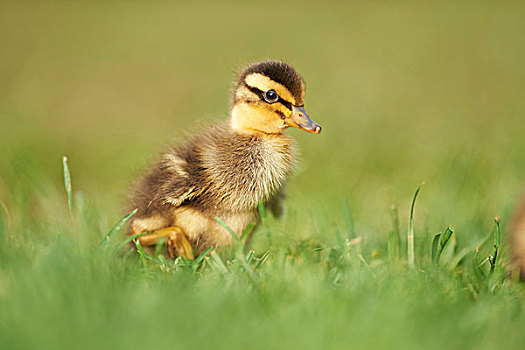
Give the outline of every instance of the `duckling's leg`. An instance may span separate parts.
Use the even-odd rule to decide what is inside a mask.
[[[180,256],[186,259],[194,259],[193,249],[186,236],[182,230],[176,227],[171,227],[167,229],[172,229],[172,232],[168,236],[166,243],[169,257],[173,259]]]
[[[142,246],[155,245],[160,238],[167,237],[166,243],[169,257],[173,259],[180,256],[186,259],[194,259],[193,249],[186,236],[180,228],[172,226],[173,227],[169,227],[157,230],[149,234],[137,238]]]

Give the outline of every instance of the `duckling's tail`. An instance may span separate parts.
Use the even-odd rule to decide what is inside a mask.
[[[513,256],[512,269],[513,272],[519,273],[520,279],[525,281],[525,195],[523,195],[515,213],[510,237]]]

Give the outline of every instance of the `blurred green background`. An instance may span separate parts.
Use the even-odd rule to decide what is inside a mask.
[[[300,170],[291,185],[290,196],[299,215],[340,208],[340,198],[348,198],[362,230],[381,231],[388,226],[388,209],[392,203],[406,209],[414,188],[423,181],[427,183],[421,199],[432,231],[451,223],[468,229],[471,219],[481,213],[488,218],[505,214],[523,185],[525,133],[523,122],[525,107],[525,48],[523,44],[525,5],[519,2],[326,2],[230,2],[226,3],[142,2],[90,2],[19,3],[3,2],[0,6],[0,37],[1,199],[9,202],[9,192],[20,180],[15,163],[30,161],[47,180],[61,187],[61,155],[69,156],[75,189],[83,191],[119,217],[129,184],[171,141],[207,122],[228,117],[229,93],[235,70],[250,62],[268,58],[283,59],[296,67],[308,84],[306,107],[311,116],[323,126],[323,134],[316,136],[290,130],[303,151]]]
[[[293,65],[307,81],[306,110],[324,129],[319,136],[290,129],[302,149],[299,170],[289,185],[288,215],[280,227],[281,237],[315,237],[322,242],[334,241],[334,233],[344,219],[343,200],[348,201],[357,236],[383,252],[391,225],[389,214],[392,203],[399,208],[404,229],[413,192],[422,181],[426,182],[416,205],[416,247],[429,244],[429,237],[452,223],[461,247],[480,240],[490,232],[493,218],[501,215],[505,233],[517,198],[525,188],[525,44],[525,2],[515,1],[418,1],[324,2],[315,1],[205,2],[88,1],[82,2],[5,2],[0,2],[0,199],[10,213],[12,225],[34,227],[18,245],[38,250],[38,241],[54,232],[52,224],[43,226],[41,220],[63,222],[68,210],[63,192],[61,158],[68,155],[74,191],[96,210],[88,240],[96,243],[123,214],[129,185],[171,141],[180,142],[186,132],[228,116],[230,91],[235,70],[251,62],[268,58],[281,59]]]
[[[249,62],[271,57],[292,63],[308,82],[306,109],[324,128],[319,137],[292,130],[302,148],[302,168],[292,186],[292,193],[317,200],[316,205],[324,207],[346,195],[358,211],[379,216],[391,203],[407,201],[414,187],[426,180],[428,205],[442,221],[459,222],[466,218],[458,215],[458,206],[470,212],[485,209],[490,216],[498,214],[520,187],[525,161],[521,151],[525,143],[523,123],[525,78],[525,48],[523,44],[525,6],[518,2],[422,2],[320,3],[316,2],[198,3],[156,2],[2,3],[0,11],[1,53],[0,57],[1,169],[3,195],[18,179],[9,167],[23,156],[31,158],[51,181],[60,184],[60,156],[69,155],[76,188],[111,202],[119,202],[137,171],[170,141],[202,122],[227,117],[231,84],[234,70]]]

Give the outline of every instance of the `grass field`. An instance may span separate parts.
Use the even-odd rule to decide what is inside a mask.
[[[514,205],[524,189],[525,159],[525,45],[525,5],[520,2],[307,2],[207,3],[87,1],[75,3],[1,2],[0,8],[0,349],[89,348],[222,348],[285,349],[336,348],[381,349],[386,348],[521,349],[525,347],[525,288],[508,276],[509,256],[507,238]],[[252,252],[234,249],[230,255],[212,253],[197,262],[165,261],[161,247],[150,257],[121,248],[127,238],[124,226],[103,244],[99,244],[123,217],[129,185],[169,142],[182,140],[184,133],[210,121],[227,118],[233,69],[263,58],[280,58],[294,65],[307,81],[306,110],[324,128],[320,136],[289,130],[301,147],[300,167],[289,185],[286,217],[280,220],[267,216],[253,240]],[[410,263],[407,245],[410,210],[415,191],[424,181],[414,206],[414,265]],[[62,156],[67,156],[72,186],[70,215],[64,181]],[[433,248],[434,235],[450,227],[454,230],[437,262],[441,241]],[[501,232],[500,236],[494,218],[499,217]]]

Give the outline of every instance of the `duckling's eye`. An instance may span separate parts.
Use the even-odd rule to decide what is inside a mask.
[[[279,97],[279,95],[273,90],[269,90],[264,93],[264,99],[269,103],[274,103],[278,101]]]

